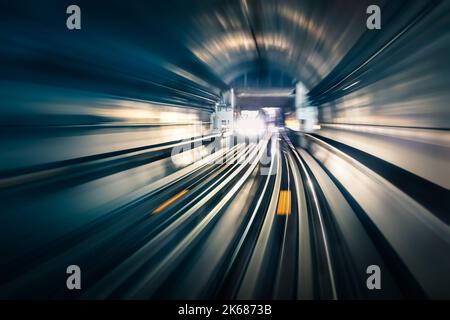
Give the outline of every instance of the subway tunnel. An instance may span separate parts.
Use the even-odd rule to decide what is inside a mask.
[[[270,0],[62,1],[0,1],[0,204],[0,299],[286,299],[291,300],[380,299],[450,299],[450,1],[378,0]],[[368,28],[371,5],[380,8],[380,28]],[[81,287],[71,288],[69,266],[77,266],[81,274]],[[72,3],[79,7],[79,28],[69,29]]]

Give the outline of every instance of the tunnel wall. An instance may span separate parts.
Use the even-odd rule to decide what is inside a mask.
[[[29,83],[3,83],[1,89],[4,103],[0,110],[2,126],[0,133],[2,154],[0,158],[0,165],[4,171],[60,161],[114,152],[200,136],[209,133],[209,111],[178,105],[136,100],[90,92]]]
[[[418,22],[413,23],[410,28],[364,67],[364,72],[353,78],[349,85],[344,86],[336,99],[321,105],[320,119],[322,123],[345,124],[359,124],[427,128],[435,128],[448,129],[450,125],[448,121],[450,114],[449,102],[450,68],[448,53],[450,49],[450,27],[447,17],[450,11],[448,2],[444,1]],[[389,26],[389,21],[385,21],[385,25]]]
[[[397,20],[395,25],[389,25],[389,21],[385,21],[381,30],[374,33],[367,32],[322,84],[310,91],[310,99],[319,107],[320,135],[364,152],[447,189],[450,187],[450,172],[448,162],[450,156],[449,109],[450,65],[448,54],[450,47],[450,25],[447,17],[450,12],[450,3],[446,1],[426,1],[408,16]],[[379,44],[372,48],[368,45]]]

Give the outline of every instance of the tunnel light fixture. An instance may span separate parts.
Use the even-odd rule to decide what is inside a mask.
[[[359,79],[358,81],[355,82],[349,85],[342,89],[344,90],[344,91],[349,89],[360,83]]]
[[[275,89],[255,90],[249,90],[238,93],[237,96],[242,98],[255,97],[290,97],[294,95],[293,93],[293,89],[289,88],[290,89]]]

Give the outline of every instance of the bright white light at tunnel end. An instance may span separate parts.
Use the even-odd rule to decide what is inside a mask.
[[[278,129],[274,124],[270,123],[267,127],[268,131],[272,133],[278,131]]]
[[[267,127],[265,123],[262,119],[258,118],[254,118],[250,119],[242,119],[238,120],[235,126],[235,132],[239,135],[250,137],[253,137],[262,135],[267,131]]]

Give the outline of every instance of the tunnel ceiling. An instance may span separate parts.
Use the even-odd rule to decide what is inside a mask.
[[[309,88],[313,87],[330,72],[348,51],[365,30],[365,11],[369,3],[365,1],[276,1],[241,0],[243,1],[212,1],[206,6],[202,5],[194,8],[195,12],[189,22],[187,44],[193,55],[206,65],[228,85],[244,74],[254,75],[263,72],[283,73],[293,81],[301,81]],[[266,82],[277,83],[276,79],[270,79]]]
[[[60,85],[62,79],[67,77],[65,84],[72,89],[92,90],[139,100],[148,100],[185,106],[211,109],[219,98],[221,92],[232,86],[238,91],[254,87],[261,88],[288,87],[293,88],[295,82],[302,81],[310,91],[319,85],[338,65],[361,38],[367,38],[366,19],[366,7],[371,4],[379,4],[383,9],[383,18],[386,11],[384,1],[362,0],[333,1],[323,0],[285,0],[281,1],[263,0],[230,0],[192,1],[179,0],[148,2],[132,0],[126,1],[93,1],[81,0],[77,3],[83,10],[83,28],[78,32],[72,33],[63,27],[65,7],[63,3],[58,6],[44,6],[39,2],[16,1],[3,4],[3,11],[16,16],[16,22],[10,25],[5,19],[5,27],[0,33],[4,45],[2,50],[7,63],[3,71],[6,79],[17,79],[31,77],[37,82]],[[7,49],[16,45],[26,52],[33,51],[33,55],[25,54],[20,59]],[[409,2],[401,0],[389,5],[392,12]],[[366,43],[365,49],[377,50],[370,43]],[[9,37],[14,32],[15,38]]]

